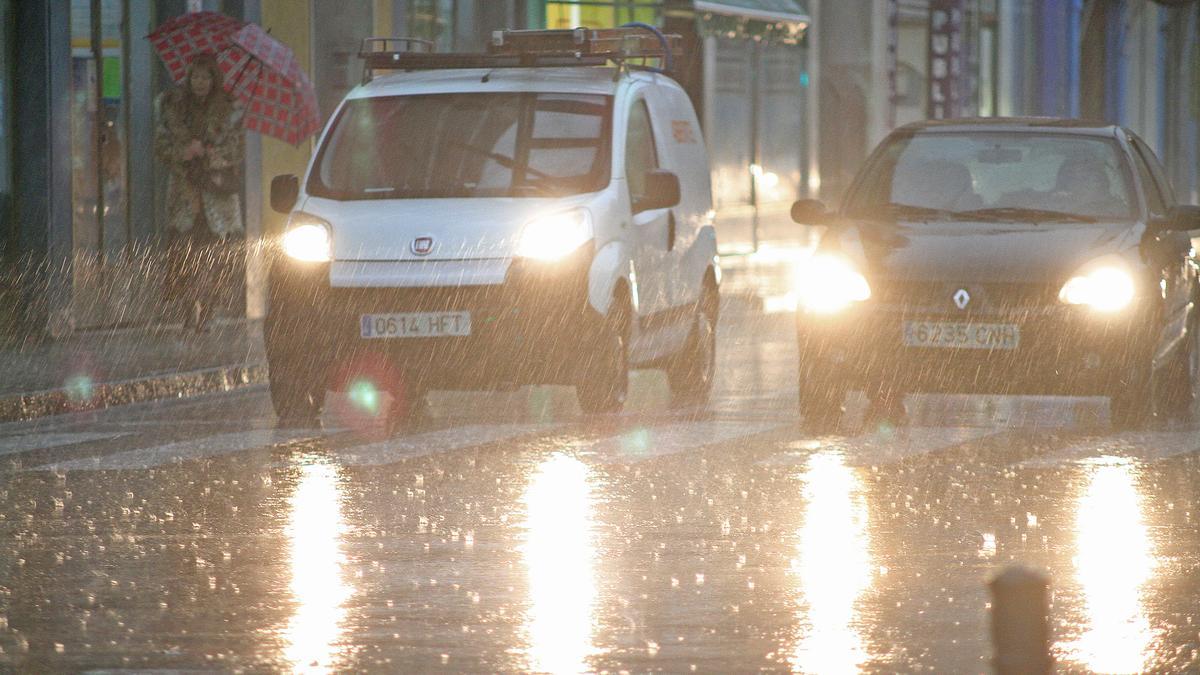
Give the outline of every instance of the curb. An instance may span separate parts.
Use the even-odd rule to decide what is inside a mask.
[[[125,405],[169,399],[180,399],[206,394],[231,391],[239,388],[266,383],[268,372],[266,364],[249,364],[158,375],[95,385],[94,390],[83,393],[67,389],[57,389],[31,393],[0,396],[0,423],[24,421],[68,413],[99,410]]]

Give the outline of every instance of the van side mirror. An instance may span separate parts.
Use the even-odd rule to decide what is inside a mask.
[[[290,213],[296,204],[299,196],[299,178],[292,174],[275,176],[272,180],[270,190],[270,205],[274,211],[285,214]]]
[[[648,171],[645,177],[645,195],[634,206],[634,211],[638,212],[655,209],[670,208],[678,205],[681,200],[681,188],[678,176],[672,172],[664,170]]]
[[[793,221],[799,224],[810,225],[818,225],[826,223],[830,220],[831,214],[825,204],[819,200],[811,199],[806,199],[795,202],[792,206],[791,211],[791,217]]]
[[[1171,209],[1170,213],[1165,223],[1164,229],[1171,231],[1185,231],[1200,230],[1200,206],[1180,205]]]

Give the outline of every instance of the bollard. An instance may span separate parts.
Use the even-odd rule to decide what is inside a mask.
[[[994,651],[993,668],[998,675],[1020,674],[1025,675],[1049,674],[1052,670],[1053,660],[1050,654],[1050,639],[1048,597],[1049,579],[1043,574],[1027,567],[1011,566],[995,576],[989,583],[992,599],[991,633]]]

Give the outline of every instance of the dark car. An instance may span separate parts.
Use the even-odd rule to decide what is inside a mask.
[[[836,214],[812,199],[796,203],[792,215],[798,223],[827,225],[815,254],[797,272],[800,407],[810,424],[837,420],[848,389],[864,389],[877,414],[903,416],[902,395],[911,392],[1102,396],[1111,398],[1111,418],[1117,426],[1139,426],[1156,417],[1190,418],[1200,362],[1197,263],[1188,230],[1200,229],[1200,208],[1179,205],[1159,162],[1144,142],[1124,128],[1075,121],[1036,119],[993,119],[919,123],[895,131],[876,149],[857,176]]]

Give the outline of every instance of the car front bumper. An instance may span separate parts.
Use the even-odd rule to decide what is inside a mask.
[[[1153,348],[1159,336],[1157,308],[1150,302],[1140,303],[1119,314],[1101,315],[1082,307],[1046,306],[1005,314],[970,315],[911,311],[903,307],[877,305],[867,302],[835,315],[817,315],[800,311],[797,322],[802,376],[831,378],[852,388],[875,388],[938,393],[988,393],[1022,395],[1105,395],[1143,383],[1152,361]],[[981,349],[905,346],[904,327],[907,321],[966,323],[1017,324],[1021,335],[1017,349]]]
[[[588,302],[588,275],[591,251],[583,251],[553,265],[514,260],[501,284],[484,285],[372,288],[331,287],[328,265],[301,265],[287,259],[278,259],[271,271],[270,304],[265,330],[269,361],[284,359],[327,374],[330,388],[341,389],[358,370],[393,370],[432,388],[497,388],[526,384],[571,384],[576,381],[583,358],[603,319]],[[459,337],[362,339],[361,319],[364,314],[464,311],[471,313],[471,335]]]

